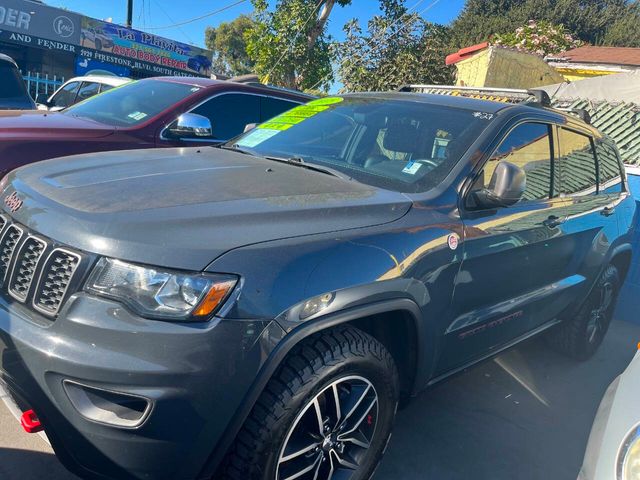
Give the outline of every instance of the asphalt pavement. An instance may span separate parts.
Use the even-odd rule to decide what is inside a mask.
[[[432,388],[414,400],[398,414],[396,426],[388,450],[374,480],[575,480],[580,466],[592,422],[601,398],[610,382],[624,369],[634,354],[640,337],[640,325],[614,321],[602,347],[593,359],[583,363],[576,363],[549,350],[541,339],[535,339],[466,371]],[[0,480],[71,480],[77,478],[64,470],[45,441],[41,437],[24,433],[13,416],[0,403]]]

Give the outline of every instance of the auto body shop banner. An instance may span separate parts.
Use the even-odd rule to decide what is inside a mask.
[[[81,16],[75,13],[24,0],[0,0],[0,40],[44,49],[66,51],[77,53],[79,49]]]
[[[0,0],[0,40],[45,49],[70,52],[82,59],[108,63],[131,69],[136,69],[159,75],[192,75],[209,76],[210,72],[212,55],[210,51],[144,32],[128,28],[26,0]]]

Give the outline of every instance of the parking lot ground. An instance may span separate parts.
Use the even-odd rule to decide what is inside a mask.
[[[602,347],[593,359],[584,363],[574,362],[550,351],[541,339],[535,339],[464,372],[434,387],[414,400],[399,413],[394,433],[385,457],[374,480],[575,480],[580,466],[592,422],[601,398],[610,382],[623,371],[634,354],[640,337],[640,325],[614,321]],[[4,406],[0,404],[0,480],[69,480],[77,478],[65,471],[44,441],[38,435],[26,435]]]

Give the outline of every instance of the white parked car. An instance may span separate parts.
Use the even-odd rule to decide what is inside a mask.
[[[639,406],[640,390],[640,348],[626,370],[613,382],[606,392],[598,410],[590,435],[583,463],[578,480],[640,480],[640,410]]]
[[[88,76],[72,78],[66,82],[50,96],[47,98],[46,94],[39,94],[36,99],[37,108],[40,110],[47,110],[56,111],[60,110],[91,97],[97,94],[125,84],[132,80],[126,77],[90,75]]]

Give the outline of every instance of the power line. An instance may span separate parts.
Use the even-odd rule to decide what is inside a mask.
[[[414,9],[425,0],[418,0],[414,5],[407,10],[404,14],[389,25],[382,31],[381,35],[384,35],[390,28],[394,26],[399,22],[406,23],[409,19],[405,16]],[[328,74],[313,85],[310,89],[315,89],[330,77],[334,72]],[[435,0],[417,14],[420,15],[424,12],[428,10],[437,4],[441,0]],[[405,24],[386,38],[387,41],[404,29],[407,25]],[[372,47],[374,42],[377,39],[374,35],[365,46],[365,48]],[[349,59],[345,59],[339,64],[338,68]],[[381,40],[385,40],[382,37]]]
[[[289,46],[287,47],[278,60],[269,71],[264,78],[269,79],[270,76],[287,54],[291,50],[300,34],[306,27],[311,19],[316,13],[324,1],[325,0],[319,0],[318,4],[314,8],[309,16],[303,25],[298,30],[295,34]]]
[[[160,30],[165,29],[176,28],[180,26],[195,22],[202,19],[215,15],[231,8],[240,4],[249,1],[247,0],[238,0],[226,6],[211,12],[202,15],[188,20],[183,21],[170,25],[163,26],[157,27],[147,27],[146,30]]]
[[[176,22],[162,6],[160,2],[160,0],[153,0],[154,4],[160,9],[170,22]],[[192,38],[188,35],[186,31],[179,26],[175,27],[180,31],[191,44],[195,44],[195,43]]]

